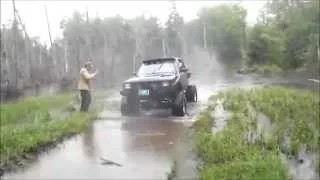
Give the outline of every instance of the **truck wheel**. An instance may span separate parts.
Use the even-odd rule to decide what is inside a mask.
[[[186,92],[186,96],[187,102],[191,102],[192,98],[192,86],[188,86]]]
[[[184,116],[187,111],[187,101],[184,93],[182,92],[177,96],[176,101],[172,109],[172,115],[175,116]]]
[[[197,102],[197,97],[198,99],[197,94],[197,90],[196,86],[192,85],[188,86],[186,93],[186,96],[187,102]]]
[[[121,103],[120,110],[122,115],[125,116],[134,115],[138,115],[140,113],[139,108],[137,105],[131,102],[131,103],[126,101],[126,99],[124,98],[122,98]]]
[[[197,102],[198,101],[198,97],[197,90],[196,86],[193,86],[193,93],[192,102]]]
[[[121,115],[126,116],[128,115],[128,110],[126,102],[124,98],[122,97],[121,101],[120,110],[121,111]]]
[[[128,115],[139,115],[140,113],[139,106],[137,104],[133,103],[128,103]]]

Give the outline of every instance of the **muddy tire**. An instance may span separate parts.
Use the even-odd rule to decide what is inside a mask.
[[[172,115],[175,116],[179,116],[181,117],[185,115],[187,111],[187,101],[184,93],[182,92],[177,96],[176,101],[172,108]]]
[[[188,86],[188,87],[186,91],[186,96],[187,102],[197,102],[198,98],[197,90],[196,86],[192,85]]]
[[[122,115],[125,116],[138,115],[140,112],[138,106],[134,103],[130,102],[132,103],[129,102],[129,104],[125,98],[122,98],[121,103],[120,110]]]
[[[122,98],[121,101],[120,109],[121,115],[126,116],[129,114],[128,111],[127,105],[125,101],[125,98]]]

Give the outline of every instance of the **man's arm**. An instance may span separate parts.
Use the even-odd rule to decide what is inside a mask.
[[[87,70],[83,70],[85,71],[82,71],[82,73],[85,77],[87,79],[91,79],[96,76],[97,72],[90,74]]]

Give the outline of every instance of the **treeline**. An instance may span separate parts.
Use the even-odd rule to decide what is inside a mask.
[[[319,0],[270,0],[265,5],[261,12],[258,23],[248,29],[248,42],[247,46],[248,64],[250,65],[254,64],[265,65],[275,65],[283,69],[295,69],[310,65],[311,66],[319,66],[319,22],[320,24],[319,4]],[[319,76],[319,67],[313,67],[313,70],[317,71]]]
[[[215,58],[222,62],[234,64],[241,64],[245,62],[248,66],[257,64],[262,65],[275,65],[284,69],[301,67],[311,62],[318,61],[319,45],[319,1],[298,1],[276,0],[267,2],[259,18],[259,22],[253,26],[248,26],[245,21],[247,13],[246,9],[237,4],[225,4],[208,8],[204,8],[199,11],[198,18],[186,23],[176,10],[175,2],[172,4],[172,8],[164,27],[160,25],[157,18],[141,16],[131,19],[125,19],[119,16],[105,18],[95,17],[88,17],[87,12],[75,12],[72,17],[62,20],[60,27],[63,32],[63,38],[52,41],[52,46],[47,47],[34,38],[30,38],[20,22],[15,20],[11,26],[1,28],[1,93],[6,92],[5,96],[13,92],[22,92],[28,88],[33,88],[54,83],[59,84],[62,89],[74,89],[80,67],[87,59],[92,59],[101,72],[95,82],[98,87],[111,87],[130,75],[135,70],[143,59],[166,56],[181,56],[185,58],[189,66],[195,72],[208,71],[216,65]]]
[[[62,21],[60,27],[64,33],[62,39],[55,39],[50,47],[39,43],[38,39],[29,37],[22,24],[15,18],[11,26],[1,28],[1,89],[2,97],[13,96],[19,95],[27,89],[33,89],[52,84],[59,84],[62,90],[75,89],[79,71],[84,62],[91,58],[100,71],[98,78],[95,82],[97,87],[110,87],[128,76],[137,69],[138,65],[143,59],[166,56],[180,56],[182,52],[182,46],[180,45],[184,38],[177,32],[181,30],[183,23],[183,19],[177,12],[174,3],[165,28],[161,27],[156,17],[152,17],[148,18],[141,16],[131,19],[125,19],[119,16],[105,18],[95,17],[88,17],[86,12],[74,12],[73,16]]]

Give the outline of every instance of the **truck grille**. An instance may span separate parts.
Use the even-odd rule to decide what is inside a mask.
[[[146,83],[139,83],[138,86],[139,89],[149,89],[149,91],[156,91],[160,86],[160,84],[159,83],[151,82],[153,83],[149,82],[148,82]]]

